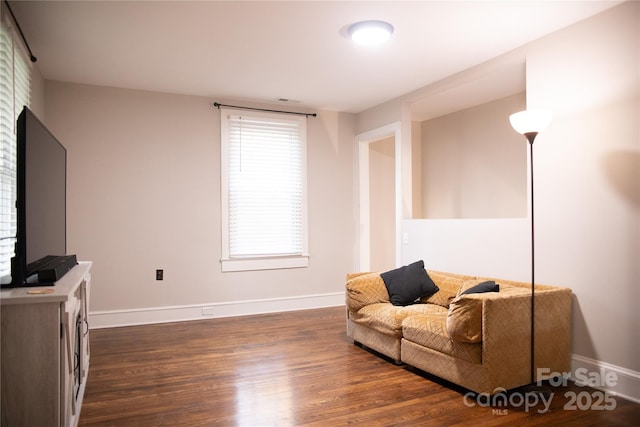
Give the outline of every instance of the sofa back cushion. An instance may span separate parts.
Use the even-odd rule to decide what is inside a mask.
[[[384,282],[378,272],[373,273],[351,274],[347,275],[346,290],[346,304],[349,310],[353,312],[357,312],[363,307],[370,304],[390,302],[389,296]]]
[[[428,274],[439,289],[437,292],[427,297],[421,298],[421,302],[435,304],[448,309],[451,301],[459,294],[462,284],[472,277],[458,274],[442,272],[431,270],[427,270]]]

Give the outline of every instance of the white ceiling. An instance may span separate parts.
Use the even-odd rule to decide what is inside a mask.
[[[547,34],[616,5],[619,1],[283,1],[71,1],[12,1],[10,4],[38,61],[37,66],[45,79],[200,96],[274,102],[278,98],[288,98],[306,107],[356,113],[415,90],[495,57]],[[346,38],[347,27],[354,22],[369,19],[386,20],[396,28],[389,43],[375,48],[356,45]]]

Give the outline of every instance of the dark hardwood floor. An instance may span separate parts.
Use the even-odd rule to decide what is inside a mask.
[[[352,343],[346,336],[344,306],[284,313],[96,330],[91,330],[91,366],[79,426],[339,426],[351,424],[367,426],[511,426],[515,425],[638,426],[640,421],[640,405],[619,398],[600,400],[597,390],[571,385],[553,388],[548,412],[542,403],[526,409],[518,392],[509,394],[507,407],[498,402],[492,407],[475,395],[423,373],[393,363]],[[572,404],[571,395],[582,396]]]

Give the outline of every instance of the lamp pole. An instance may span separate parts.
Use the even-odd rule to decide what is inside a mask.
[[[533,143],[537,134],[532,132],[532,136],[526,135],[529,141],[530,175],[530,199],[531,203],[530,210],[530,217],[531,233],[530,237],[531,249],[531,350],[531,364],[530,369],[531,383],[535,383],[535,368],[534,364],[535,352],[535,248],[534,225],[534,183],[533,160]]]
[[[530,380],[532,385],[536,381],[535,370],[535,246],[534,223],[534,181],[533,158],[533,143],[538,133],[548,126],[551,120],[551,112],[544,110],[526,110],[511,115],[509,119],[513,128],[526,137],[529,143],[530,177],[530,200],[531,204],[530,211],[530,223],[531,227],[530,232],[531,260],[531,304],[530,371]]]

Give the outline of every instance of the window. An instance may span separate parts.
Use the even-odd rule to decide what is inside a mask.
[[[0,278],[1,284],[8,284],[11,280],[11,259],[14,255],[17,220],[15,204],[16,194],[16,120],[25,105],[30,105],[30,64],[19,40],[14,31],[2,4],[0,40]]]
[[[307,214],[306,201],[306,118],[269,113],[248,111],[240,113],[234,110],[221,109],[222,230],[222,271],[233,271],[306,267],[308,263]]]

